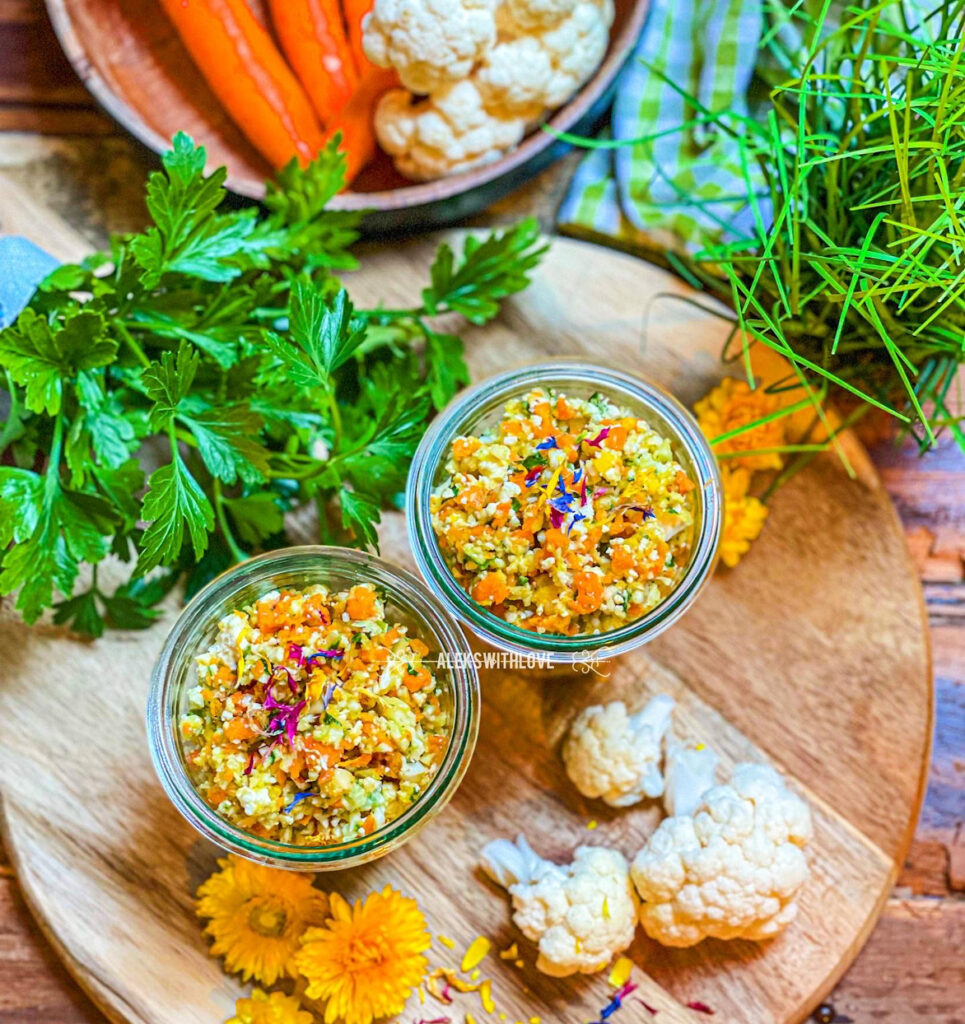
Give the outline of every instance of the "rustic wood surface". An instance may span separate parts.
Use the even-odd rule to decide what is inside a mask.
[[[960,1024],[965,1014],[965,966],[960,952],[965,945],[965,694],[965,460],[948,442],[921,461],[912,448],[880,443],[871,452],[901,517],[924,588],[932,629],[937,718],[930,784],[911,852],[871,939],[831,996],[838,1011],[856,1020],[893,1023]],[[97,110],[52,41],[40,0],[0,0],[0,164],[43,204],[59,210],[92,244],[101,243],[107,230],[126,230],[142,222],[142,179],[154,158],[119,133],[110,120]],[[0,848],[0,1021],[4,1024],[63,1024],[103,1022],[103,1016],[78,989],[31,919]],[[570,158],[489,212],[489,222],[536,211],[549,226],[574,158]]]
[[[432,925],[466,946],[478,932],[511,942],[505,904],[473,871],[484,841],[524,828],[542,851],[557,857],[590,840],[616,846],[631,856],[660,819],[655,805],[617,814],[578,798],[564,777],[556,748],[577,709],[607,696],[638,706],[657,691],[676,697],[675,730],[680,737],[714,745],[727,768],[737,760],[772,759],[806,793],[815,817],[812,879],[802,894],[800,918],[773,944],[706,943],[689,950],[667,950],[639,938],[633,956],[648,970],[642,996],[670,1021],[690,1018],[682,1005],[699,998],[727,1022],[788,1024],[799,1021],[833,985],[870,932],[905,857],[922,795],[931,729],[931,677],[919,588],[894,511],[862,447],[847,439],[857,479],[849,479],[836,456],[824,456],[778,493],[768,529],[737,572],[721,572],[685,619],[651,646],[608,667],[606,679],[576,675],[552,684],[530,674],[483,673],[483,730],[469,773],[447,812],[392,858],[338,878],[339,890],[350,896],[390,882],[417,896]],[[213,864],[215,852],[178,819],[153,777],[141,729],[148,672],[176,610],[151,630],[78,645],[54,630],[0,623],[0,656],[8,668],[0,697],[2,827],[27,898],[79,978],[111,1014],[132,1024],[199,1024],[225,1013],[240,990],[206,955],[189,904],[193,888]],[[691,405],[723,372],[718,358],[728,326],[672,296],[690,294],[677,279],[632,257],[557,239],[529,287],[492,326],[465,332],[473,379],[534,359],[580,352],[623,366],[637,366]],[[518,1019],[535,1015],[572,1024],[594,1015],[607,1000],[605,979],[554,982],[496,959],[487,966],[500,1007]],[[423,241],[370,249],[348,283],[357,302],[398,304],[418,291],[436,243]],[[0,188],[0,231],[23,230],[36,240],[60,239],[60,257],[78,255],[69,230],[11,184]],[[396,561],[411,561],[397,515],[382,530],[382,552]],[[57,689],[35,687],[30,666],[56,661],[64,666]],[[125,799],[122,819],[109,795],[119,780],[141,799]],[[591,816],[600,819],[598,832],[585,830]],[[137,840],[165,835],[162,845]]]

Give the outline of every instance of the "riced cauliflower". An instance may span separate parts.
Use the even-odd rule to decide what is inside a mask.
[[[601,798],[612,807],[627,807],[647,797],[654,798],[663,795],[664,783],[661,768],[663,738],[669,727],[675,701],[667,695],[657,695],[641,710],[631,716],[622,700],[585,708],[574,721],[563,746],[562,754],[568,775],[582,794],[591,798]]]
[[[492,879],[511,893],[514,910],[514,921],[526,937],[538,945],[537,968],[545,974],[560,977],[602,970],[612,958],[630,945],[634,935],[637,903],[629,877],[626,859],[619,852],[605,848],[585,846],[578,848],[570,865],[563,866],[539,857],[530,847],[523,836],[518,836],[515,843],[503,838],[490,842],[481,853],[481,865]]]
[[[478,88],[472,80],[467,79],[437,91],[431,98],[416,100],[406,90],[391,90],[381,98],[375,113],[375,130],[381,146],[392,157],[399,172],[414,180],[429,180],[492,161],[522,140],[526,125],[521,118],[508,118],[489,113],[484,106]]]
[[[442,87],[468,78],[475,65],[493,45],[496,39],[495,0],[375,0],[372,10],[363,20],[363,47],[366,55],[375,65],[396,70],[403,85],[416,94],[430,94]]]
[[[407,811],[431,783],[443,758],[451,725],[446,681],[431,670],[428,646],[404,625],[387,620],[383,596],[372,585],[360,584],[340,593],[316,584],[301,590],[274,590],[222,617],[212,642],[196,654],[196,683],[189,688],[180,724],[186,768],[201,798],[230,823],[259,836],[298,846],[321,846],[367,836]]]
[[[729,785],[712,786],[700,795],[692,813],[680,813],[663,821],[635,858],[630,872],[641,899],[639,919],[648,936],[668,946],[689,947],[705,938],[765,940],[779,933],[797,914],[796,895],[810,873],[804,851],[813,833],[809,806],[787,788],[777,771],[766,765],[745,763],[736,765]],[[676,792],[676,810],[681,811],[681,794],[694,791],[687,781],[688,766],[672,751],[667,790]],[[697,763],[702,770],[708,763],[705,757]]]

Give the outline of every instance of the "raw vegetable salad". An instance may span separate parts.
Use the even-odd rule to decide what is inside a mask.
[[[197,685],[188,693],[188,708],[180,722],[189,774],[203,799],[228,821],[257,836],[300,846],[330,845],[368,835],[402,814],[429,786],[447,746],[450,724],[444,684],[424,661],[430,649],[404,626],[387,622],[383,601],[373,586],[362,584],[335,594],[316,584],[302,591],[276,590],[223,618],[212,645],[197,656]]]
[[[478,435],[455,438],[443,478],[434,491],[430,504],[433,526],[445,559],[457,580],[476,602],[522,629],[574,636],[618,629],[655,608],[678,584],[690,556],[693,528],[693,482],[675,458],[669,441],[643,420],[599,392],[586,399],[540,388],[507,403],[500,422]]]

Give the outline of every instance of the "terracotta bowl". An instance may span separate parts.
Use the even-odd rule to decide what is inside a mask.
[[[242,195],[259,199],[271,169],[231,122],[184,49],[157,0],[46,0],[51,20],[68,58],[98,103],[125,128],[155,152],[166,150],[175,131],[183,130],[207,147],[210,166],[227,165],[229,188]],[[378,230],[436,226],[471,214],[523,183],[565,152],[567,147],[545,132],[536,130],[505,158],[463,174],[427,183],[412,183],[401,177],[383,154],[331,205],[341,209],[366,209],[374,211],[367,227]],[[560,130],[584,132],[602,116],[612,95],[615,77],[631,53],[644,22],[649,0],[615,0],[616,14],[607,56],[595,75],[574,98],[550,119],[549,124]]]

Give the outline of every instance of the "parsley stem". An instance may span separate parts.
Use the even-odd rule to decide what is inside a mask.
[[[342,436],[342,427],[341,416],[335,393],[334,383],[326,390],[326,399],[331,418],[336,439]]]
[[[248,557],[247,553],[240,547],[234,537],[229,525],[224,505],[224,498],[222,492],[221,482],[218,478],[214,478],[213,485],[213,493],[216,517],[233,558],[237,562],[245,561]]]
[[[116,328],[118,332],[127,345],[143,366],[147,367],[151,365],[150,360],[122,322],[118,320],[116,323]]]

